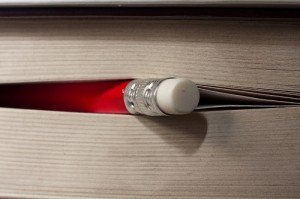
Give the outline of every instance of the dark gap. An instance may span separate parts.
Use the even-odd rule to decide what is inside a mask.
[[[197,17],[228,18],[294,18],[300,18],[300,9],[296,8],[278,8],[274,7],[269,8],[241,7],[94,7],[96,6],[90,7],[61,7],[50,6],[46,7],[0,7],[0,17],[22,17],[26,16],[30,17],[37,16],[88,16],[111,17]]]
[[[15,108],[27,109],[46,110],[58,111],[81,112],[117,113],[127,113],[123,99],[123,90],[130,80],[111,80],[109,81],[87,81],[43,83],[24,83],[4,84],[0,84],[0,107]]]

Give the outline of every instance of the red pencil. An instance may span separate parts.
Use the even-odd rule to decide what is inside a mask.
[[[186,114],[192,112],[198,104],[199,100],[199,92],[195,84],[190,80],[179,78],[169,78],[167,79],[124,80],[101,81],[79,82],[38,83],[13,84],[0,86],[0,107],[6,107],[47,110],[81,112],[99,113],[134,114],[141,114],[155,116],[175,114]]]

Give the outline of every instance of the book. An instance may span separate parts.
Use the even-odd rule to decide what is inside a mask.
[[[216,198],[298,198],[300,194],[299,188],[300,138],[300,109],[297,105],[290,107],[257,109],[198,111],[188,116],[166,117],[149,117],[126,115],[77,113],[6,108],[0,108],[0,197],[5,198]],[[299,21],[292,19],[257,20],[239,19],[144,19],[62,18],[29,18],[0,18],[0,84],[17,83],[139,78],[168,77],[177,76],[191,79],[205,89],[216,91],[230,89],[232,94],[242,92],[262,94],[270,91],[282,97],[299,99],[300,77],[299,63],[300,47],[300,30]]]

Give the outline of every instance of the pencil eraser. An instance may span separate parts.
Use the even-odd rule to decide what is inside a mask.
[[[161,82],[158,87],[156,95],[157,103],[159,107],[164,113],[174,115],[179,115],[191,113],[197,106],[200,98],[200,94],[198,89],[194,82],[187,79],[181,78],[176,78],[172,79],[167,79]]]

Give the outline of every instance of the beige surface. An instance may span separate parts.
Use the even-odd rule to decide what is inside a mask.
[[[243,86],[290,90],[300,90],[300,72],[299,68],[300,46],[300,22],[242,21],[177,20],[122,20],[76,19],[72,20],[52,19],[0,19],[0,82],[60,80],[83,79],[122,78],[134,77],[138,78],[178,76],[192,79],[197,83]]]
[[[155,118],[111,115],[83,114],[25,111],[4,109],[0,109],[0,196],[18,196],[35,198],[55,196],[59,198],[67,197],[108,198],[189,198],[209,197],[218,198],[232,197],[281,198],[298,198],[300,194],[300,173],[299,169],[300,155],[300,122],[300,108],[275,109],[215,112],[170,118]]]

